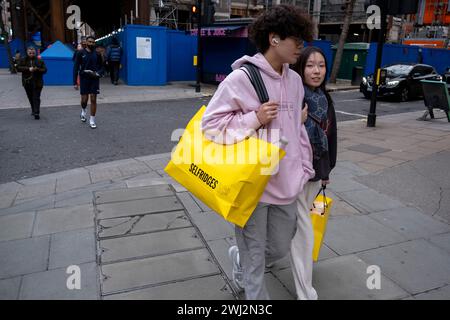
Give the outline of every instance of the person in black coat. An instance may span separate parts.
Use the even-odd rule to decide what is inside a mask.
[[[18,71],[22,73],[22,83],[24,87],[29,101],[31,106],[32,111],[32,115],[36,120],[40,120],[40,114],[41,94],[44,84],[43,80],[43,76],[47,71],[44,61],[36,57],[36,51],[34,47],[29,47],[27,50],[27,55],[25,58],[21,59],[17,67]]]
[[[312,284],[314,234],[310,217],[310,211],[316,196],[320,190],[330,183],[330,173],[336,164],[337,152],[337,125],[334,104],[325,87],[327,68],[326,56],[320,48],[308,46],[302,50],[297,64],[292,67],[302,78],[305,93],[302,105],[303,109],[302,118],[313,150],[313,166],[316,176],[307,183],[297,199],[298,214],[297,219],[297,231],[291,243],[291,265],[298,299],[305,300],[315,300],[319,298]]]

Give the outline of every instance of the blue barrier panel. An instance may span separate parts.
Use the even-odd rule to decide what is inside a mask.
[[[167,53],[167,81],[192,81],[196,79],[196,68],[193,64],[193,58],[197,53],[197,37],[186,34],[184,31],[168,30],[167,33],[167,46],[168,44]]]
[[[52,46],[44,51],[41,56],[45,63],[47,68],[47,72],[44,76],[44,85],[73,85],[73,57],[74,51],[59,41],[56,41]]]
[[[310,46],[314,46],[319,48],[324,52],[327,63],[328,70],[327,71],[327,79],[328,79],[331,73],[332,66],[333,62],[333,54],[331,41],[323,40],[313,40],[313,42],[311,43],[305,43],[305,47]]]
[[[0,68],[9,68],[9,64],[6,47],[2,44],[0,44]]]
[[[383,52],[381,65],[382,67],[389,64],[400,63],[417,63],[419,60],[419,48],[414,46],[403,45],[389,44],[385,44],[383,48]],[[370,46],[369,53],[366,60],[366,67],[363,75],[368,75],[374,73],[376,60],[377,43],[371,43]]]
[[[422,48],[423,62],[424,64],[428,64],[433,66],[439,74],[443,74],[448,66],[449,68],[450,66],[450,50],[446,49],[445,49]]]
[[[166,85],[167,81],[167,29],[163,27],[136,25],[126,25],[123,32],[122,41],[124,56],[122,60],[122,65],[121,76],[128,85]]]

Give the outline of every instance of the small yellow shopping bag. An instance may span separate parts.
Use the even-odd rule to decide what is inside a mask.
[[[310,212],[310,217],[311,217],[314,236],[313,261],[317,261],[319,256],[320,250],[322,245],[326,230],[328,220],[333,200],[325,195],[325,187],[322,187],[315,199],[313,205],[313,207]]]
[[[201,119],[207,107],[203,106],[191,120],[188,124],[181,139],[171,156],[171,159],[164,171],[214,211],[230,222],[239,226],[244,227],[257,205],[272,174],[278,167],[279,161],[285,156],[285,151],[277,146],[260,139],[251,137],[235,144],[229,145],[218,144],[205,138],[201,131]]]

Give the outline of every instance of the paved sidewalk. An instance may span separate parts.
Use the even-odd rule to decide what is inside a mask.
[[[234,227],[222,219],[165,174],[163,170],[170,157],[168,153],[95,165],[8,183],[0,185],[0,299],[235,299],[242,298],[231,285],[231,268],[227,255],[228,247],[234,243]],[[364,120],[339,122],[339,150],[337,167],[333,173],[329,195],[335,200],[321,256],[314,269],[314,284],[321,299],[403,299],[450,298],[450,172],[447,168],[450,157],[450,127],[445,119],[423,122],[415,121],[423,112],[417,112],[377,118],[377,128],[366,128]],[[124,102],[199,97],[212,94],[216,87],[204,85],[199,95],[189,83],[177,83],[163,87],[145,87],[113,86],[104,81],[100,102]],[[267,283],[274,299],[294,299],[295,295],[289,261],[285,258],[267,272]],[[0,108],[29,108],[19,77],[0,70]],[[79,94],[70,87],[46,87],[43,93],[43,106],[79,104]],[[380,290],[367,290],[367,268],[370,264],[379,266],[382,274]],[[78,265],[81,270],[81,290],[67,290],[67,267]],[[331,90],[354,89],[345,82],[338,82]]]
[[[233,226],[225,221],[167,176],[163,169],[170,158],[168,153],[95,165],[0,185],[0,299],[231,299],[243,298],[231,286],[231,268],[227,255],[228,247],[234,243]],[[449,210],[450,174],[447,169],[450,156],[450,127],[445,120],[422,122],[414,120],[422,114],[417,112],[377,118],[377,128],[367,128],[362,120],[339,123],[339,150],[337,167],[334,171],[329,194],[335,201],[320,259],[314,266],[314,284],[321,299],[450,299],[450,221]],[[294,299],[295,293],[288,259],[283,259],[266,273],[267,281],[273,299]],[[66,284],[68,277],[67,266],[78,265],[81,270],[81,290],[68,290]],[[377,265],[381,271],[381,290],[369,290],[366,285],[370,265]]]
[[[98,96],[98,103],[116,103],[139,102],[193,98],[198,98],[208,96],[212,96],[217,88],[217,85],[201,84],[201,93],[195,93],[195,81],[187,82],[174,82],[164,86],[127,86],[120,81],[120,86],[115,86],[111,84],[108,78],[101,79],[100,92]],[[21,84],[21,73],[13,75],[6,69],[0,69],[0,109],[29,108],[29,104],[24,90]],[[79,105],[80,101],[79,91],[74,90],[73,86],[45,86],[42,92],[42,107],[69,106]],[[352,90],[360,88],[358,86],[352,86],[348,80],[338,80],[336,84],[330,84],[326,87],[331,91]]]
[[[216,88],[214,85],[202,84],[201,93],[195,93],[195,82],[174,82],[164,86],[128,86],[119,81],[119,85],[115,86],[110,83],[109,78],[102,78],[100,86],[100,93],[98,96],[98,103],[120,103],[183,99],[190,98],[197,98],[212,95]],[[21,73],[12,75],[5,69],[0,69],[0,109],[29,108],[29,103],[21,83]],[[71,86],[45,86],[42,92],[42,107],[67,106],[79,105],[80,101],[79,91],[77,91]]]

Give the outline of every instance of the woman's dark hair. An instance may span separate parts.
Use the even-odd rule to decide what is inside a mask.
[[[313,46],[309,46],[304,48],[301,51],[300,56],[296,64],[294,64],[291,68],[295,71],[301,76],[302,80],[304,79],[304,71],[307,64],[307,62],[312,53],[318,53],[322,55],[324,59],[325,63],[325,67],[328,72],[328,66],[325,54],[324,53],[320,48]],[[326,75],[325,77],[322,83],[321,83],[319,87],[326,97],[329,105],[333,104],[332,98],[329,94],[326,89]]]
[[[274,33],[280,36],[280,39],[284,40],[288,37],[298,37],[303,40],[310,41],[312,40],[312,32],[313,26],[311,20],[297,7],[289,5],[278,5],[269,10],[262,13],[249,27],[249,34],[250,38],[257,48],[259,52],[264,53],[267,51],[270,46],[269,39],[269,34]]]
[[[91,35],[89,36],[87,36],[86,39],[87,40],[91,39],[95,41],[95,37]]]

